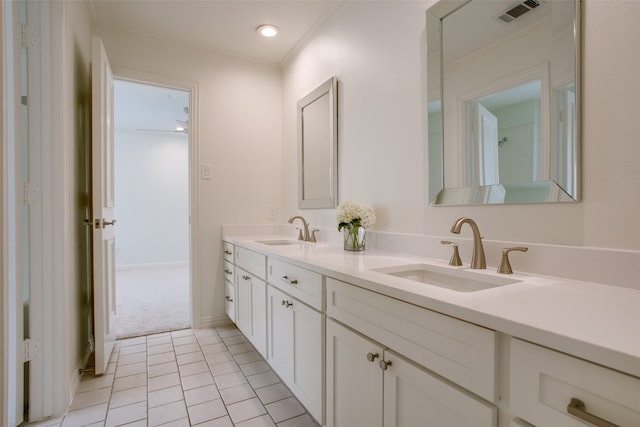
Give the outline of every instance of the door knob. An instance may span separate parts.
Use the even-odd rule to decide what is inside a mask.
[[[112,226],[116,224],[117,220],[113,219],[112,221],[108,221],[104,219],[102,220],[103,228],[106,226],[111,225],[113,225]]]

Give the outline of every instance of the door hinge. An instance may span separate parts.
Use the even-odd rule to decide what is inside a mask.
[[[40,350],[39,344],[39,340],[32,338],[28,338],[23,341],[24,351],[24,362],[30,361],[35,359],[39,356]]]
[[[23,204],[27,205],[39,203],[40,193],[39,188],[36,184],[25,182],[23,185]]]
[[[27,24],[20,24],[20,30],[21,46],[27,48],[32,48],[36,47],[38,39],[36,30]]]

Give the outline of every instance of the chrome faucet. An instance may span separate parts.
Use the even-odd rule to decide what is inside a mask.
[[[315,242],[316,241],[315,234],[316,233],[310,234],[309,229],[309,225],[305,219],[301,216],[293,216],[289,218],[288,222],[292,224],[295,219],[299,219],[301,220],[303,224],[303,228],[300,232],[298,238],[298,240],[302,240],[311,242]]]
[[[463,224],[467,223],[472,228],[474,243],[471,264],[471,269],[486,269],[486,264],[485,255],[482,241],[482,237],[480,234],[479,229],[475,221],[467,217],[463,217],[456,220],[451,229],[451,233],[459,234]]]

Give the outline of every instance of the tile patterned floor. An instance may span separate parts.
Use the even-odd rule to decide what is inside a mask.
[[[227,426],[250,427],[268,426],[289,427],[318,427],[315,422],[236,327],[230,326],[216,329],[185,330],[145,336],[118,341],[111,357],[107,373],[101,376],[85,375],[67,414],[62,418],[36,424],[40,426],[74,427],[79,426],[209,426],[216,427]]]

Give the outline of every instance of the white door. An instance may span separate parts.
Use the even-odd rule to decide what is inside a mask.
[[[114,209],[115,205],[114,190],[114,175],[113,110],[114,88],[112,71],[102,41],[94,37],[92,43],[92,173],[93,245],[93,273],[95,361],[95,374],[105,373],[115,341],[115,317],[116,313],[115,284],[115,256]]]
[[[498,137],[498,124],[497,117],[478,102],[474,102],[470,104],[470,126],[472,130],[471,137],[467,140],[466,169],[469,173],[465,181],[465,186],[478,186],[499,184]]]

